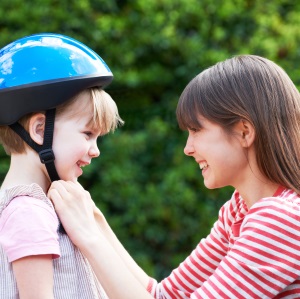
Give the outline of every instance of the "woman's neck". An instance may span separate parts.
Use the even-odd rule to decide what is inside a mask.
[[[257,163],[256,153],[253,145],[251,147],[247,149],[247,161],[246,166],[243,171],[240,172],[235,182],[235,189],[237,189],[239,193],[244,200],[247,205],[248,209],[254,204],[261,199],[266,197],[270,197],[274,196],[275,192],[279,188],[279,184],[272,182],[260,169]]]
[[[274,196],[275,192],[276,192],[280,185],[269,181],[265,181],[267,182],[256,182],[248,183],[247,186],[242,187],[238,189],[239,193],[246,203],[249,210],[251,206],[261,199],[266,197],[270,197]]]

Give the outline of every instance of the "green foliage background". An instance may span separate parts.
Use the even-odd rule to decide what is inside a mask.
[[[39,32],[57,32],[76,38],[98,52],[111,68],[115,77],[114,81],[107,89],[119,105],[119,111],[126,124],[114,134],[106,136],[98,142],[102,155],[87,168],[80,181],[91,193],[97,204],[102,210],[121,241],[142,267],[150,274],[159,279],[165,276],[184,259],[202,238],[206,236],[217,217],[219,207],[230,197],[232,189],[208,190],[204,188],[200,171],[197,164],[183,154],[186,134],[178,129],[175,116],[177,101],[183,89],[192,78],[208,66],[237,54],[249,53],[264,56],[280,64],[292,78],[296,85],[300,86],[300,2],[291,0],[258,1],[254,0],[125,0],[71,0],[67,1],[49,0],[1,0],[0,11],[0,47],[20,37]],[[1,148],[0,153],[0,181],[4,177],[9,161]]]

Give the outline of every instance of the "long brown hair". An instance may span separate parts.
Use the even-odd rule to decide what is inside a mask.
[[[198,120],[199,115],[223,127],[226,132],[230,133],[232,126],[240,120],[248,120],[253,126],[256,133],[255,144],[257,163],[262,173],[272,181],[292,189],[300,194],[300,93],[284,70],[276,64],[268,59],[253,55],[241,55],[218,63],[197,75],[187,86],[180,97],[177,109],[177,119],[181,129],[198,128],[202,127]]]

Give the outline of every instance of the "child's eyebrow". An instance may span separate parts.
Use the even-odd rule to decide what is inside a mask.
[[[102,130],[97,124],[93,122],[90,122],[86,124],[85,129],[91,131],[93,134],[98,135],[100,135],[98,136],[102,135]]]

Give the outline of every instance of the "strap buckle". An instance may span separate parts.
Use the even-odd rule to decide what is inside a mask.
[[[55,157],[52,149],[47,149],[40,151],[39,154],[40,159],[43,164],[49,163],[54,161],[55,159]]]

